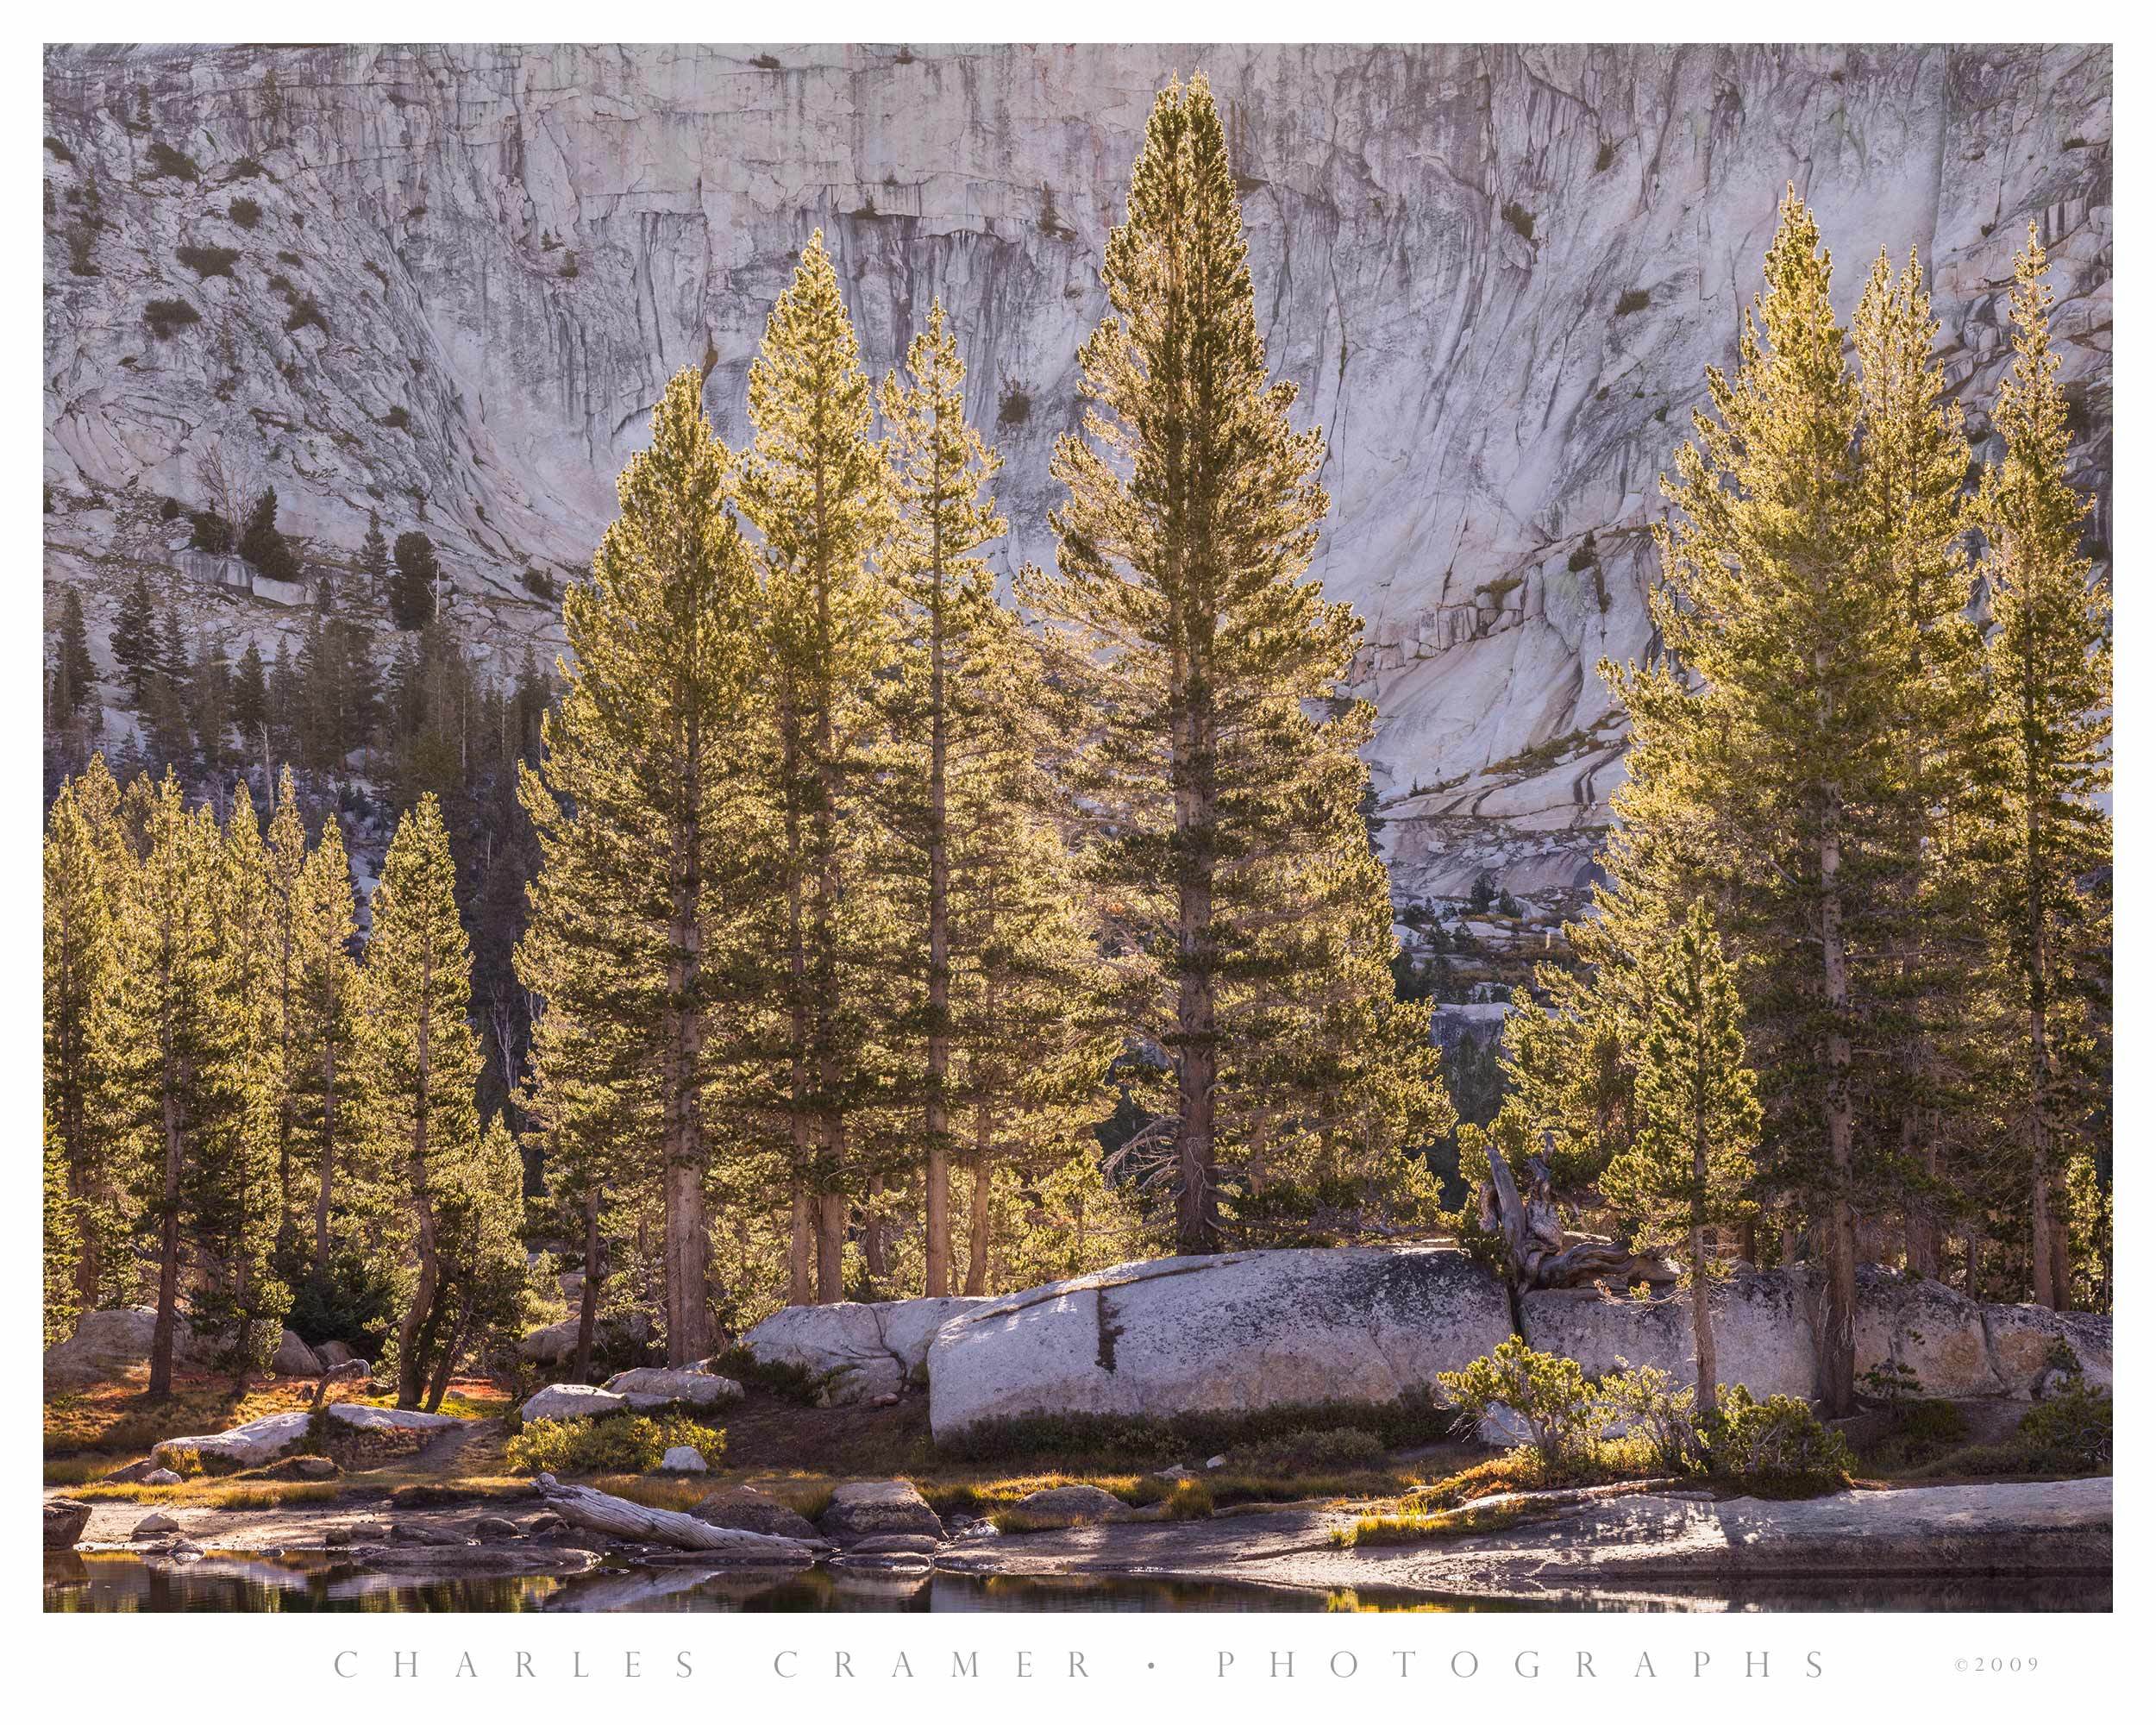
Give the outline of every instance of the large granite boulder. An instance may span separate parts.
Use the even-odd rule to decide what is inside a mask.
[[[43,1546],[45,1550],[70,1550],[79,1540],[91,1514],[91,1503],[64,1498],[45,1500],[43,1507]]]
[[[1865,1374],[1877,1372],[1898,1383],[1914,1382],[1925,1395],[1952,1398],[1985,1396],[2004,1391],[1989,1346],[1983,1306],[1937,1280],[1902,1277],[1868,1264],[1858,1270],[1858,1306],[1854,1329],[1855,1367],[1860,1391]]]
[[[267,1415],[220,1433],[172,1438],[155,1444],[152,1453],[160,1460],[175,1461],[185,1452],[191,1452],[205,1461],[215,1460],[242,1466],[255,1466],[272,1461],[305,1438],[311,1415],[306,1409],[298,1409]]]
[[[920,1534],[941,1540],[944,1531],[939,1518],[910,1482],[899,1480],[843,1483],[835,1489],[831,1502],[816,1524],[823,1535],[842,1547],[850,1547],[868,1538],[887,1534]]]
[[[819,1537],[814,1525],[791,1508],[751,1486],[727,1487],[707,1495],[688,1513],[712,1526],[805,1541],[814,1541]]]
[[[1573,1358],[1593,1377],[1628,1366],[1652,1365],[1667,1372],[1682,1385],[1695,1382],[1696,1371],[1689,1293],[1684,1292],[1647,1299],[1616,1298],[1596,1288],[1528,1290],[1520,1299],[1526,1340],[1537,1350]],[[1786,1393],[1808,1399],[1813,1395],[1816,1362],[1803,1282],[1785,1276],[1743,1274],[1716,1285],[1710,1295],[1719,1382],[1744,1384],[1758,1397]]]
[[[1394,1250],[1339,1248],[1184,1257],[1127,1265],[979,1304],[943,1325],[929,1352],[931,1427],[940,1440],[988,1419],[1070,1413],[1148,1416],[1332,1402],[1380,1403],[1429,1389],[1436,1373],[1461,1368],[1513,1333],[1506,1290],[1457,1250],[1427,1248]]]
[[[523,1404],[521,1412],[523,1422],[528,1426],[537,1421],[586,1418],[631,1408],[630,1398],[591,1385],[559,1383],[539,1390]]]
[[[1037,1490],[1020,1499],[1015,1508],[1027,1527],[1036,1529],[1127,1520],[1134,1512],[1122,1500],[1102,1489],[1089,1484],[1077,1484]]]
[[[2113,1383],[2113,1324],[2109,1314],[2056,1310],[2026,1305],[1987,1305],[1980,1308],[1993,1368],[2004,1394],[2029,1398],[2069,1349],[2088,1383],[2109,1389]]]
[[[138,1307],[84,1313],[72,1337],[46,1350],[43,1362],[46,1383],[57,1388],[74,1388],[123,1378],[137,1368],[147,1368],[157,1315],[153,1308]],[[183,1313],[175,1324],[172,1364],[179,1371],[208,1370],[215,1351],[214,1344],[195,1333]]]
[[[700,1408],[714,1408],[743,1399],[742,1385],[728,1377],[699,1370],[642,1367],[616,1374],[604,1383],[605,1391],[624,1397],[630,1406],[642,1411],[682,1404]]]
[[[473,1423],[454,1415],[417,1410],[348,1402],[329,1403],[325,1411],[330,1421],[362,1432],[382,1433],[428,1433]]]
[[[761,1363],[797,1367],[825,1382],[822,1400],[829,1405],[870,1402],[881,1396],[897,1394],[924,1371],[930,1347],[940,1327],[950,1319],[994,1302],[980,1298],[952,1297],[784,1308],[749,1331],[741,1342]]]
[[[313,1349],[292,1331],[286,1329],[282,1333],[279,1345],[272,1360],[273,1370],[279,1375],[290,1377],[318,1377],[325,1368],[324,1364]]]
[[[581,1316],[573,1314],[562,1320],[529,1333],[519,1343],[519,1355],[530,1363],[557,1367],[569,1364],[574,1357]],[[650,1338],[650,1320],[646,1314],[634,1312],[602,1319],[595,1327],[594,1351],[598,1355],[617,1354],[622,1348],[641,1349]]]

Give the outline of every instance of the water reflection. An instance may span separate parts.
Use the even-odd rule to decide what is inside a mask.
[[[185,1566],[122,1553],[47,1553],[43,1575],[48,1611],[380,1612],[1145,1612],[1505,1611],[1538,1609],[1534,1603],[1465,1599],[1387,1589],[1341,1590],[1328,1595],[1244,1585],[1125,1578],[1001,1578],[933,1573],[930,1576],[605,1566],[580,1577],[423,1578],[367,1571],[314,1553],[282,1558],[214,1556]],[[1540,1609],[1618,1611],[2109,1611],[2112,1594],[2108,1577],[2031,1578],[1987,1578],[1951,1582],[1878,1578],[1860,1588],[1823,1581],[1692,1594],[1664,1590],[1550,1603]]]

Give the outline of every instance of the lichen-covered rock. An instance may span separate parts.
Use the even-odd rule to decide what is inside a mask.
[[[2069,1352],[2087,1383],[2109,1388],[2113,1383],[2113,1323],[2109,1314],[2053,1311],[2042,1307],[2025,1305],[1985,1305],[1981,1310],[1994,1370],[2004,1393],[2023,1398],[2033,1396],[2049,1371],[2068,1371],[2065,1357]]]
[[[1499,1283],[1457,1250],[1291,1250],[1171,1258],[1125,1266],[990,1301],[945,1324],[929,1351],[931,1428],[940,1440],[984,1421],[1031,1414],[1073,1413],[1148,1416],[1332,1402],[1379,1403],[1430,1390],[1437,1372],[1459,1369],[1513,1333],[1507,1295]]]
[[[940,1540],[944,1532],[939,1518],[911,1483],[902,1480],[843,1483],[835,1489],[831,1502],[816,1524],[823,1535],[842,1547],[850,1547],[872,1536],[886,1534],[923,1534]]]
[[[543,1388],[526,1401],[520,1412],[526,1426],[541,1420],[580,1419],[632,1407],[628,1398],[593,1386],[571,1383],[559,1383]]]
[[[325,1367],[313,1349],[291,1330],[282,1331],[279,1344],[272,1360],[272,1369],[279,1375],[291,1377],[318,1377]]]
[[[570,1363],[574,1356],[580,1324],[580,1316],[573,1316],[527,1334],[519,1344],[519,1356],[535,1364],[561,1367]],[[595,1329],[594,1351],[603,1356],[623,1348],[641,1349],[651,1332],[648,1315],[632,1311],[605,1319]]]
[[[937,1329],[953,1317],[989,1303],[978,1298],[954,1297],[783,1308],[747,1332],[741,1345],[764,1364],[796,1367],[824,1382],[824,1398],[830,1404],[870,1403],[899,1392],[922,1372]]]
[[[607,1392],[625,1397],[632,1407],[646,1411],[678,1404],[709,1408],[740,1400],[744,1394],[739,1383],[723,1375],[692,1369],[644,1367],[624,1371],[608,1378],[603,1387]]]
[[[1952,1398],[1990,1396],[2003,1390],[1989,1345],[1982,1306],[1938,1281],[1898,1276],[1869,1265],[1858,1268],[1854,1365],[1861,1386],[1865,1375],[1872,1372],[1896,1382],[1913,1380],[1926,1395]]]
[[[190,1451],[201,1458],[218,1460],[243,1466],[256,1466],[274,1459],[305,1437],[311,1419],[308,1410],[299,1409],[270,1414],[222,1433],[169,1439],[154,1445],[152,1454],[160,1459],[174,1459]]]
[[[330,1421],[358,1431],[379,1433],[429,1433],[473,1423],[459,1416],[417,1410],[350,1402],[329,1403],[325,1411]]]

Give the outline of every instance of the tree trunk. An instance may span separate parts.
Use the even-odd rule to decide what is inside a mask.
[[[160,1272],[158,1302],[153,1333],[147,1393],[154,1400],[171,1396],[177,1310],[179,1255],[182,1140],[172,1079],[165,1081],[162,1112],[165,1151],[159,1253]]]
[[[843,1302],[846,1296],[843,1283],[843,1250],[848,1210],[847,1198],[843,1191],[825,1190],[817,1195],[817,1247],[818,1303],[830,1304]]]
[[[424,1408],[427,1413],[438,1412],[466,1339],[474,1302],[474,1291],[467,1286],[461,1299],[457,1317],[452,1327],[448,1340],[439,1356],[428,1390]]]
[[[323,1057],[323,1127],[314,1214],[314,1276],[318,1285],[327,1283],[329,1271],[329,1226],[337,1132],[335,1049],[334,1037],[326,1038]]]
[[[984,1101],[977,1106],[975,1145],[971,1160],[971,1188],[969,1196],[968,1263],[964,1290],[968,1295],[985,1295],[989,1260],[990,1201],[992,1119],[988,1105]]]
[[[805,1559],[811,1552],[804,1543],[776,1536],[716,1527],[687,1514],[647,1507],[583,1486],[557,1482],[552,1474],[540,1474],[534,1484],[545,1506],[575,1526],[616,1538],[642,1543],[661,1543],[686,1550]]]
[[[863,1257],[866,1271],[873,1293],[881,1298],[887,1292],[884,1285],[888,1269],[884,1220],[880,1205],[885,1191],[884,1176],[878,1174],[870,1176],[862,1229]]]
[[[586,1198],[583,1268],[577,1339],[572,1370],[573,1382],[590,1383],[602,1275],[599,1267],[599,1190],[595,1185]]]
[[[1905,1219],[1907,1268],[1909,1275],[1937,1280],[1940,1275],[1940,1233],[1929,1192],[1911,1203]],[[1921,1149],[1912,1147],[1909,1138],[1915,1125],[1913,1119],[1904,1118],[1903,1153],[1921,1161],[1927,1180],[1937,1176],[1938,1158],[1935,1138],[1927,1133]]]
[[[809,1112],[807,1065],[809,1036],[802,844],[798,804],[799,744],[796,718],[789,705],[781,706],[780,732],[786,806],[787,965],[790,1004],[789,1127],[791,1147],[792,1222],[788,1256],[789,1304],[799,1306],[813,1303],[812,1264],[818,1216],[811,1182],[812,1125]]]
[[[681,790],[687,812],[675,823],[671,858],[667,1063],[663,1098],[666,1161],[663,1250],[667,1364],[678,1369],[711,1352],[709,1227],[703,1187],[709,1157],[701,1111],[701,1059],[706,1015],[698,998],[702,986],[700,800],[703,785],[700,730],[691,720]]]
[[[950,1053],[949,872],[946,775],[947,723],[943,627],[944,598],[942,559],[942,513],[938,509],[933,524],[930,656],[931,681],[931,724],[929,786],[928,1025],[925,1113],[924,1229],[924,1293],[932,1298],[950,1292],[950,1259],[948,1122],[946,1089]]]
[[[1852,1197],[1854,1173],[1854,1110],[1851,1090],[1850,981],[1842,921],[1839,794],[1830,789],[1820,850],[1821,898],[1821,911],[1825,997],[1831,1018],[1826,1048],[1827,1081],[1824,1101],[1832,1181],[1826,1218],[1827,1288],[1819,1342],[1819,1388],[1829,1417],[1843,1417],[1855,1412],[1854,1370],[1855,1264]]]
[[[1689,1237],[1691,1308],[1697,1379],[1695,1408],[1702,1416],[1712,1416],[1717,1409],[1717,1366],[1709,1295],[1705,1227],[1708,1166],[1706,1121],[1703,1113],[1695,1116],[1692,1165],[1692,1186]]]

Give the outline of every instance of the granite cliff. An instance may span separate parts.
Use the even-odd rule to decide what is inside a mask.
[[[1382,711],[1371,760],[1402,894],[1460,894],[1481,869],[1545,906],[1582,889],[1624,748],[1595,662],[1643,654],[1657,478],[1713,363],[1727,361],[1785,179],[1813,200],[1836,256],[1845,310],[1876,252],[1918,248],[1933,273],[1952,385],[1981,410],[2001,373],[2011,252],[2031,220],[2053,249],[2060,342],[2108,543],[2111,313],[2111,55],[2096,47],[60,47],[46,56],[45,580],[82,586],[100,648],[120,586],[150,565],[204,625],[265,641],[297,620],[287,595],[215,588],[159,502],[198,503],[204,450],[278,487],[285,525],[329,563],[355,551],[370,509],[440,543],[472,630],[505,651],[556,631],[546,588],[585,562],[664,379],[696,365],[722,436],[742,436],[743,378],[768,308],[812,228],[835,248],[871,367],[890,366],[937,295],[954,309],[981,418],[1003,445],[1010,563],[1050,556],[1048,449],[1075,417],[1074,348],[1105,307],[1096,267],[1154,91],[1170,72],[1203,67],[1229,111],[1269,350],[1327,437],[1333,510],[1318,571],[1367,621],[1358,682]],[[144,315],[153,299],[192,310],[160,338]]]

